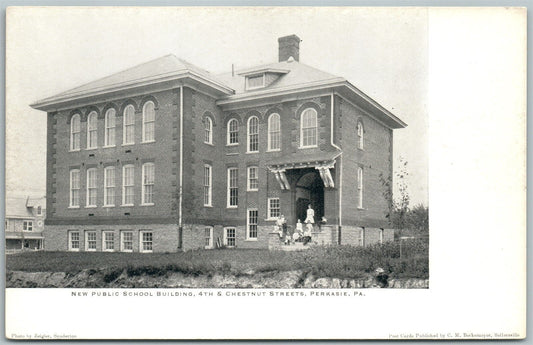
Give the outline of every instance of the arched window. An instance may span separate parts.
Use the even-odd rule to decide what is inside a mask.
[[[208,144],[212,144],[212,121],[210,117],[206,117],[205,119],[204,126],[204,142]]]
[[[230,145],[237,145],[239,142],[238,135],[239,129],[239,125],[237,120],[236,119],[232,119],[228,122],[227,131],[227,144]]]
[[[149,101],[144,104],[143,109],[143,129],[142,142],[151,142],[155,141],[155,104],[151,101]]]
[[[87,149],[97,148],[97,112],[93,111],[89,113],[87,121]]]
[[[134,144],[135,120],[135,110],[133,105],[129,105],[124,109],[123,120],[123,145],[129,144]]]
[[[105,116],[105,140],[104,145],[107,146],[115,146],[115,121],[116,113],[115,109],[111,108],[106,111]]]
[[[280,117],[278,113],[274,113],[269,116],[268,121],[268,150],[273,151],[280,150],[281,146],[281,138]]]
[[[248,123],[248,152],[257,152],[259,143],[258,136],[258,125],[259,119],[255,116],[253,116],[249,118]]]
[[[305,148],[306,147],[313,147],[317,146],[317,112],[312,108],[308,108],[303,111],[301,117],[300,146]]]
[[[70,147],[71,151],[75,151],[80,150],[80,114],[76,114],[72,116],[71,121],[71,130]]]
[[[363,149],[364,145],[364,130],[363,126],[361,122],[358,122],[357,125],[357,145],[358,149]]]

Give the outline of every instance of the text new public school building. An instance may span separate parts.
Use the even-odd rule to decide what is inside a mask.
[[[168,252],[198,248],[213,248],[218,243],[237,248],[266,248],[277,217],[283,214],[292,227],[299,219],[304,220],[308,203],[314,207],[317,223],[323,216],[328,219],[319,236],[321,243],[367,244],[393,239],[385,216],[388,206],[379,176],[392,176],[393,129],[405,127],[403,122],[347,81],[299,62],[299,38],[294,35],[279,38],[279,62],[216,76],[170,54],[37,102],[31,106],[47,112],[47,216],[44,233],[47,250],[149,252]]]

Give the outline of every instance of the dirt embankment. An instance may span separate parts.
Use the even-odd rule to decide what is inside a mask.
[[[149,275],[145,274],[132,276],[128,275],[126,270],[119,274],[111,274],[103,270],[83,270],[77,273],[51,272],[28,272],[16,271],[8,272],[6,276],[6,287],[11,288],[127,288],[373,288],[378,287],[372,276],[356,279],[343,279],[327,277],[315,277],[299,270],[284,272],[265,272],[257,273],[252,271],[241,274],[188,275],[177,272],[169,272],[164,275]],[[429,280],[424,279],[388,279],[388,288],[429,288]]]

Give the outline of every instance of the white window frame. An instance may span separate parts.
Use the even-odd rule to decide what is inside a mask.
[[[233,248],[236,246],[236,228],[234,227],[226,227],[224,228],[223,237],[223,242],[226,247]],[[230,246],[229,244],[228,246],[228,239],[230,238],[228,235],[228,230],[233,230],[234,238],[233,236],[234,241],[234,245]]]
[[[358,166],[357,171],[357,208],[359,209],[363,209],[363,191],[364,187],[363,183],[364,179],[363,174],[363,168]]]
[[[102,251],[109,252],[114,252],[115,250],[115,232],[113,231],[102,231]],[[107,246],[107,242],[112,242],[113,246],[113,248],[112,249],[108,249]],[[107,234],[111,234],[112,238],[112,240],[107,240],[106,235],[109,235]]]
[[[156,116],[155,103],[152,101],[148,101],[143,105],[142,118],[142,143],[151,143],[155,142],[155,128]],[[153,105],[153,120],[150,120],[150,121],[146,119],[146,110],[149,105]],[[152,139],[147,139],[147,124],[153,124],[153,126]]]
[[[134,240],[133,235],[133,231],[129,230],[121,230],[120,233],[120,251],[123,252],[133,252],[134,248],[133,246]],[[125,249],[124,242],[125,244],[124,238],[126,233],[131,234],[131,249]]]
[[[123,166],[122,173],[122,206],[134,206],[135,194],[135,168],[133,164],[128,164]],[[133,192],[132,193],[133,202],[131,203],[126,203],[126,189],[127,187],[131,187]],[[131,168],[132,170],[132,183],[127,185],[126,184],[126,170],[128,169]]]
[[[122,119],[123,117],[123,146],[129,145],[133,145],[135,142],[135,109],[133,105],[129,104],[124,108]],[[127,135],[126,135],[128,127],[132,127],[133,134],[132,135],[131,141],[127,141]],[[132,109],[132,122],[130,123],[126,122],[128,109]]]
[[[379,244],[383,244],[384,236],[384,229],[380,228],[379,231]]]
[[[229,120],[227,126],[227,146],[234,146],[239,145],[239,123],[237,119],[233,118]],[[236,142],[232,143],[231,140],[231,135],[232,133],[236,133]],[[236,129],[235,131],[232,131],[232,123],[235,123]]]
[[[104,207],[113,207],[115,206],[116,194],[116,170],[115,166],[108,166],[104,168]],[[109,180],[113,181],[112,182],[112,185],[108,185],[108,175],[111,170],[113,173],[113,178]],[[112,190],[113,192],[113,196],[112,203],[108,203],[109,191]]]
[[[281,207],[280,198],[278,197],[272,197],[267,199],[267,205],[268,215],[267,219],[270,220],[277,220],[281,214]],[[272,212],[273,208],[271,206],[271,201],[273,200],[277,200],[278,202],[278,211],[279,215],[277,216],[272,216]]]
[[[213,169],[212,171],[212,166],[208,164],[204,164],[204,176],[203,193],[204,207],[212,207],[212,175]]]
[[[231,167],[227,169],[227,208],[237,208],[238,206],[238,196],[239,192],[238,181],[238,175],[239,171],[237,167]],[[231,188],[235,188],[237,192],[237,201],[235,205],[231,204]],[[236,171],[236,187],[231,187],[231,171]]]
[[[69,208],[79,208],[80,206],[80,182],[81,178],[80,170],[78,169],[71,169],[70,172],[70,178],[69,199]],[[73,186],[73,177],[74,173],[77,173],[77,186],[75,189]],[[73,191],[77,190],[77,204],[74,204]]]
[[[359,234],[360,232],[359,241],[359,245],[364,247],[365,245],[365,229],[364,227],[360,227]]]
[[[105,129],[104,138],[104,147],[115,147],[116,145],[116,111],[114,108],[110,108],[106,111],[105,115],[104,124]],[[110,119],[113,118],[112,125],[110,123]]]
[[[246,77],[246,90],[252,90],[261,88],[265,87],[265,73],[260,74],[252,75]],[[261,77],[262,78],[262,82],[261,85],[255,86],[250,86],[249,83],[250,78],[255,78],[257,77]]]
[[[204,124],[204,143],[212,145],[213,143],[213,139],[212,141],[213,135],[213,123],[210,117],[208,116],[206,116]]]
[[[249,241],[257,241],[258,237],[258,233],[259,227],[258,225],[259,221],[259,212],[257,208],[249,208],[248,210],[247,208],[246,225],[246,240]],[[250,214],[252,212],[256,212],[256,214],[255,219],[256,223],[251,223],[251,219]],[[255,230],[255,237],[251,236],[251,225],[255,225],[256,229]]]
[[[79,231],[68,231],[68,250],[71,251],[80,251],[81,244],[80,233]],[[77,234],[78,238],[76,241],[78,243],[78,247],[76,248],[75,249],[72,245],[74,240],[73,240],[72,236],[73,234]]]
[[[97,168],[90,168],[86,170],[86,208],[93,208],[97,207],[98,191],[98,173]],[[91,203],[90,196],[91,191],[94,191],[95,195],[94,196],[94,203]],[[91,173],[94,173],[94,184],[93,186],[90,182],[90,177]]]
[[[88,114],[87,119],[87,141],[86,150],[96,149],[98,146],[98,116],[96,112],[97,111],[92,111]],[[91,144],[92,134],[94,134],[94,142],[92,143]],[[91,126],[91,121],[94,121],[93,126]]]
[[[212,249],[214,248],[213,241],[213,228],[214,227],[208,226],[204,228],[204,248],[207,249]],[[207,237],[206,235],[207,231],[209,231],[209,235]],[[207,242],[206,244],[206,240],[209,240],[208,244]]]
[[[79,113],[75,114],[71,117],[70,130],[70,151],[80,151],[81,143],[81,117]],[[77,129],[75,132],[74,125],[76,122],[77,121]],[[77,133],[77,137],[75,141],[75,136]]]
[[[259,170],[258,166],[248,166],[247,169],[247,191],[258,191],[259,187]],[[251,172],[252,171],[255,170],[255,175],[256,187],[252,187],[252,183]]]
[[[85,251],[96,251],[97,249],[97,238],[96,231],[92,230],[87,230],[89,231],[85,231]],[[93,242],[94,242],[95,248],[89,248],[89,234],[94,234],[94,241],[90,241]]]
[[[311,148],[318,147],[318,115],[317,111],[313,108],[307,108],[301,113],[300,120],[300,148]],[[314,137],[315,139],[315,143],[313,144],[304,145],[304,129],[310,129],[314,128],[315,133]],[[304,116],[309,112],[310,112],[314,113],[315,117],[315,123],[314,127],[306,127],[304,128]]]
[[[32,232],[33,230],[33,221],[29,220],[24,220],[23,223],[23,231],[28,232]]]
[[[153,231],[149,230],[143,230],[139,231],[139,252],[144,253],[152,253],[153,251],[154,242],[153,239]],[[150,234],[151,238],[150,241],[144,241],[144,238],[143,238],[145,234]],[[150,243],[150,245],[151,249],[144,249],[144,243]]]
[[[259,152],[259,118],[256,116],[252,116],[248,119],[247,124],[247,153],[255,153]],[[252,135],[257,138],[257,148],[256,150],[252,150],[250,149],[251,141],[251,137]],[[255,133],[251,133],[251,122],[252,120],[256,120],[256,131]]]
[[[155,189],[155,164],[152,162],[147,162],[142,165],[142,192],[141,190],[142,197],[142,201],[141,205],[144,206],[150,206],[156,204],[154,203]],[[153,180],[147,182],[146,179],[146,170],[148,167],[152,167],[153,171]],[[151,185],[152,189],[152,198],[151,202],[147,202],[146,199],[147,194],[146,191],[146,187]]]
[[[267,123],[268,123],[268,151],[280,151],[281,149],[281,119],[279,114],[277,113],[273,113],[269,115]],[[278,137],[278,147],[273,147],[272,142],[272,135],[277,133]],[[273,123],[274,119],[277,119],[277,130],[273,130]]]
[[[364,148],[364,127],[362,123],[362,122],[359,121],[357,124],[357,148],[361,150],[365,149]]]

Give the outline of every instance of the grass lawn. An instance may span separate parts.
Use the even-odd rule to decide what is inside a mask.
[[[320,277],[358,278],[367,273],[372,272],[379,266],[395,277],[428,279],[428,243],[417,243],[403,247],[403,253],[410,253],[400,259],[398,243],[394,242],[364,248],[347,246],[315,247],[305,251],[293,252],[273,251],[252,249],[199,250],[175,253],[157,253],[143,254],[139,253],[77,252],[26,252],[6,256],[6,267],[8,271],[59,272],[77,272],[84,269],[103,269],[109,272],[120,272],[126,268],[129,275],[147,274],[160,275],[170,271],[177,271],[193,275],[221,273],[243,274],[251,270],[257,272],[303,270]]]

